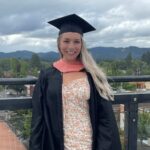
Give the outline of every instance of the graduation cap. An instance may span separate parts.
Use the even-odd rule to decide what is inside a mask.
[[[54,26],[60,30],[59,33],[59,35],[66,32],[76,32],[81,34],[82,36],[84,32],[85,33],[96,30],[93,26],[88,23],[87,21],[75,14],[70,14],[72,15],[69,15],[59,18],[49,21],[48,23]]]

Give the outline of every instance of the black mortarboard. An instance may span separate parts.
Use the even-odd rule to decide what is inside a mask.
[[[93,26],[88,23],[88,22],[77,15],[76,14],[72,14],[70,15],[69,15],[59,18],[53,20],[48,22],[50,24],[56,27],[60,30],[59,33],[59,35],[66,32],[76,32],[81,34],[82,36],[83,34],[84,33],[96,30]]]

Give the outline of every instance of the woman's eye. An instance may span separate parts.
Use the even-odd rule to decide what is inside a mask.
[[[80,43],[80,41],[75,41],[75,43]]]
[[[64,41],[65,43],[69,43],[69,41]]]

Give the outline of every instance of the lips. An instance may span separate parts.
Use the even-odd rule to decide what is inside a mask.
[[[70,54],[74,54],[77,53],[73,50],[67,50],[67,53]]]

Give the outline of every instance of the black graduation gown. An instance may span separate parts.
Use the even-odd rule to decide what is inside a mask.
[[[55,70],[54,66],[40,72],[39,78],[36,84],[33,95],[32,102],[32,113],[31,133],[30,140],[29,144],[30,150],[64,150],[64,144],[63,121],[62,98],[62,76],[60,72],[56,68]],[[96,89],[90,74],[87,73],[90,86],[89,110],[92,127],[93,133],[92,146],[92,150],[121,150],[120,138],[119,137],[118,130],[114,114],[112,108],[111,102],[104,99],[99,95]]]

